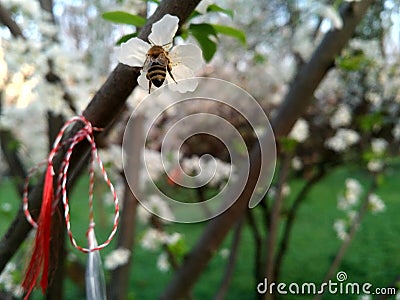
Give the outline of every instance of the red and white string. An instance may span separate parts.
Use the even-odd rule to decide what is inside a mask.
[[[59,132],[53,144],[53,147],[48,157],[48,160],[31,169],[25,182],[23,197],[23,211],[28,222],[36,229],[38,225],[29,212],[28,201],[28,193],[29,179],[37,170],[41,166],[45,164],[53,166],[53,159],[56,154],[65,144],[69,144],[68,148],[60,167],[60,172],[58,173],[57,188],[53,205],[53,211],[61,197],[64,205],[64,213],[67,230],[70,241],[75,248],[86,253],[93,251],[99,250],[107,246],[113,238],[117,230],[119,219],[119,201],[114,187],[109,178],[102,162],[98,154],[97,147],[94,140],[93,131],[100,131],[101,129],[92,126],[90,122],[83,116],[76,116],[66,122]],[[67,189],[67,182],[71,156],[76,145],[80,142],[85,139],[91,144],[91,155],[89,171],[89,224],[87,234],[88,239],[90,239],[89,231],[94,230],[95,224],[94,220],[93,207],[94,169],[96,161],[97,161],[104,179],[110,190],[113,196],[113,200],[115,209],[112,229],[107,239],[100,245],[93,247],[89,240],[89,248],[82,247],[77,243],[71,230],[70,211]],[[62,142],[60,142],[66,130],[71,124],[77,122],[82,122],[85,126],[77,132],[73,137]]]

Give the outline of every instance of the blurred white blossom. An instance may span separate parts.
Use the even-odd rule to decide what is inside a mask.
[[[176,244],[180,241],[182,237],[180,233],[175,232],[170,235],[166,235],[165,240],[165,244],[170,245],[174,245]]]
[[[342,195],[339,195],[338,200],[338,208],[341,210],[346,211],[352,208],[357,204],[358,204],[362,191],[362,187],[360,183],[355,179],[351,178],[347,178],[345,182],[345,189]]]
[[[340,104],[333,116],[331,117],[330,122],[330,123],[333,128],[343,127],[344,126],[348,126],[351,122],[352,118],[351,113],[349,106],[345,104]]]
[[[212,0],[203,0],[197,5],[198,6],[194,9],[198,12],[202,14],[205,14],[207,11],[208,6],[212,5],[215,2]]]
[[[372,151],[376,154],[383,154],[385,151],[388,145],[388,143],[385,139],[381,138],[374,138],[376,139],[372,139],[371,143]]]
[[[350,129],[346,129],[340,128],[333,137],[329,138],[325,143],[326,147],[337,152],[342,152],[359,141],[360,137],[358,133],[355,131]]]
[[[16,281],[16,274],[17,270],[16,266],[13,262],[9,262],[5,267],[3,271],[0,275],[0,286],[2,286],[4,290],[12,294],[15,298],[19,299],[23,296],[24,292],[22,288]]]
[[[337,9],[330,5],[317,4],[314,9],[316,14],[320,15],[320,16],[329,20],[334,28],[339,29],[343,28],[343,21]]]
[[[303,168],[303,163],[299,157],[295,156],[295,158],[294,156],[291,162],[292,168],[295,170],[299,170]]]
[[[196,179],[200,182],[208,183],[211,187],[217,187],[231,177],[232,175],[234,179],[233,166],[229,163],[227,163],[217,158],[213,157],[211,159],[205,160],[195,155],[188,158],[182,158],[182,168],[185,173],[192,176],[201,175]]]
[[[162,252],[159,256],[157,261],[157,265],[158,269],[162,272],[167,272],[170,268],[170,263],[169,263],[167,254],[164,252]]]
[[[392,134],[394,138],[396,141],[400,140],[400,122],[396,123],[392,130]]]
[[[386,207],[385,204],[381,198],[377,195],[373,193],[369,195],[368,199],[369,203],[369,207],[372,212],[375,213],[383,212],[384,211]]]
[[[121,266],[125,265],[128,261],[131,255],[131,251],[129,249],[123,248],[117,248],[107,255],[105,259],[105,268],[108,270],[113,270]]]
[[[142,171],[144,172],[148,172],[148,176],[141,176],[141,178],[147,178],[150,176],[151,180],[157,180],[160,175],[164,173],[164,166],[162,161],[161,152],[145,148],[145,152],[143,156],[145,165],[146,168]],[[144,181],[140,183],[144,184]]]
[[[368,161],[367,165],[367,169],[372,172],[378,172],[382,171],[384,166],[384,162],[380,159],[375,159]]]
[[[228,258],[229,254],[230,254],[230,250],[227,248],[222,248],[219,252],[220,256],[225,259]]]
[[[366,97],[367,101],[371,102],[372,104],[376,106],[380,106],[382,102],[383,99],[382,96],[377,93],[373,92],[370,92],[366,94]]]
[[[165,220],[171,220],[175,217],[172,211],[167,202],[167,201],[163,200],[158,194],[153,194],[148,196],[146,200],[142,201],[145,208],[158,215],[161,216],[164,222],[168,222]],[[150,216],[150,213],[146,218],[146,214],[143,212],[141,212],[141,217],[143,221],[147,221]]]
[[[335,221],[333,227],[339,239],[343,241],[348,238],[347,227],[346,221],[342,219],[340,219]]]
[[[283,197],[286,197],[290,195],[291,190],[290,186],[286,183],[284,183],[282,187],[282,188],[281,192]]]
[[[152,228],[149,228],[145,233],[141,240],[141,245],[144,249],[153,251],[159,249],[159,247],[163,244],[164,244],[166,237],[166,233],[163,232]]]
[[[308,137],[309,135],[309,127],[307,121],[306,121],[303,119],[298,119],[295,124],[290,133],[289,132],[289,137],[295,140],[300,143],[304,142]]]

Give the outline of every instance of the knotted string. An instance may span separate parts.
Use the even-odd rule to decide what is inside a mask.
[[[42,163],[30,171],[25,183],[23,198],[23,209],[26,219],[33,227],[37,229],[32,256],[22,286],[27,293],[24,299],[27,299],[38,281],[41,273],[40,285],[43,293],[45,293],[48,283],[50,250],[51,222],[52,216],[61,196],[64,207],[64,213],[67,230],[70,241],[75,248],[83,252],[87,253],[99,250],[107,246],[113,238],[117,229],[119,218],[119,204],[116,192],[111,182],[108,177],[102,162],[98,155],[97,148],[94,139],[93,132],[102,130],[92,126],[90,122],[83,116],[76,116],[66,122],[59,132],[53,144],[53,147],[46,161],[47,165],[42,198],[42,206],[38,221],[35,221],[30,214],[28,206],[28,191],[29,179]],[[89,248],[85,248],[77,244],[74,238],[71,230],[70,217],[70,211],[67,192],[67,183],[70,160],[74,147],[80,142],[85,139],[91,144],[91,155],[89,173],[90,180],[89,185],[89,226],[87,234],[89,244]],[[106,241],[99,245],[94,246],[93,242],[95,222],[94,223],[93,206],[94,168],[96,162],[98,163],[105,181],[109,187],[113,196],[115,209],[114,216],[113,227]],[[58,174],[57,187],[55,196],[53,190],[53,175],[54,177],[53,161],[54,157],[61,147],[69,143],[67,151],[61,164],[60,170]],[[82,122],[85,126],[77,132],[73,137],[62,142],[60,142],[66,130],[71,124],[77,122]]]

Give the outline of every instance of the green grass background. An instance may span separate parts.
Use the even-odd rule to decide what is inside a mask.
[[[281,280],[286,283],[321,282],[341,243],[336,237],[333,227],[334,220],[344,215],[337,208],[337,195],[343,190],[345,178],[352,177],[358,179],[363,183],[365,191],[369,182],[368,176],[356,168],[348,167],[331,171],[321,182],[312,189],[299,211],[281,273]],[[374,215],[367,214],[339,269],[346,272],[348,276],[347,282],[355,282],[360,283],[369,282],[375,287],[385,287],[391,284],[400,273],[400,245],[399,241],[400,229],[399,215],[400,215],[399,187],[400,177],[399,166],[393,166],[387,170],[385,179],[376,192],[386,203],[386,212]],[[172,271],[163,273],[158,270],[156,265],[159,252],[152,253],[143,249],[138,241],[133,250],[133,261],[129,299],[157,299],[171,278]],[[254,277],[254,245],[250,229],[246,226],[243,231],[237,262],[227,299],[256,299],[256,281]],[[227,261],[218,251],[195,286],[194,293],[195,299],[212,299],[220,284]],[[72,225],[79,242],[85,244],[84,234],[87,227],[87,180],[82,178],[71,197]],[[21,200],[17,194],[11,181],[3,179],[0,183],[0,234],[4,233],[18,208]],[[188,245],[193,246],[207,223],[197,224],[168,224],[165,229],[171,233],[176,231],[183,234]],[[99,216],[102,221],[98,222],[97,234],[99,242],[109,234],[109,215],[105,213]],[[84,292],[77,289],[68,279],[66,285],[66,299],[85,299]],[[294,196],[304,183],[301,179],[290,182],[292,192],[287,201],[292,201]],[[323,299],[357,299],[357,296],[326,295]],[[289,295],[278,297],[284,299],[312,299],[310,296]],[[22,273],[25,263],[22,254],[15,254]],[[71,249],[83,263],[86,256],[73,249]],[[231,240],[230,234],[221,248],[229,248]],[[114,246],[110,246],[100,253],[103,258]],[[40,292],[35,292],[33,299],[42,299]],[[144,228],[141,224],[136,230],[139,236]],[[105,211],[112,211],[111,207],[106,207]]]

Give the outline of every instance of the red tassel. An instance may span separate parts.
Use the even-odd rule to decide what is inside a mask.
[[[42,198],[42,203],[40,215],[37,224],[38,224],[32,256],[22,286],[27,293],[24,299],[27,299],[35,286],[41,273],[41,278],[40,283],[43,294],[45,293],[48,283],[48,279],[50,247],[51,224],[53,205],[52,203],[54,195],[53,190],[53,167],[50,162],[47,167]]]

